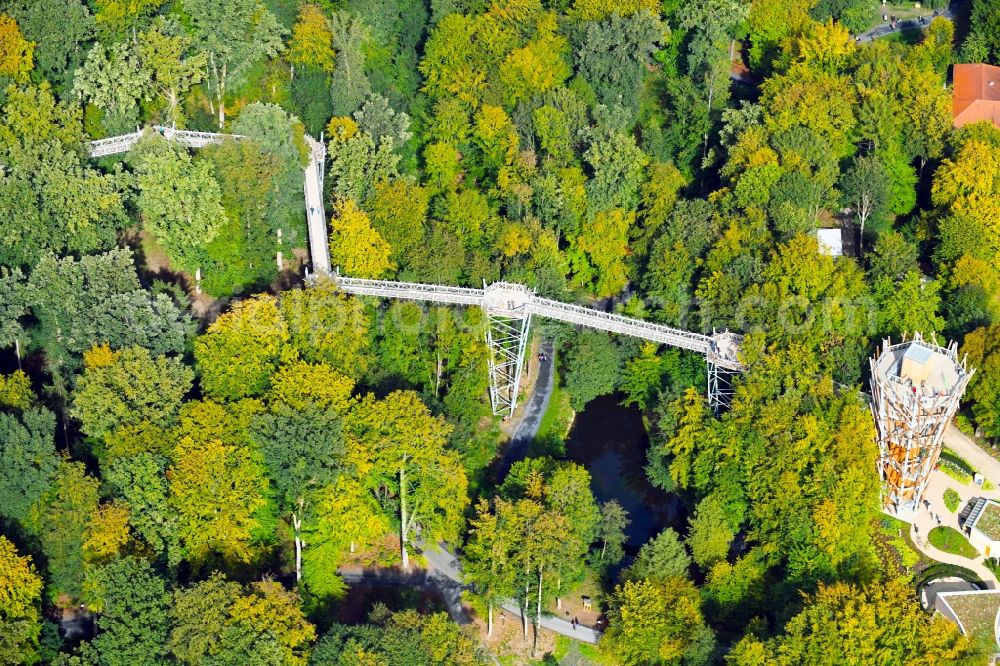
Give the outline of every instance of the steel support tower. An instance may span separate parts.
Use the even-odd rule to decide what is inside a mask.
[[[941,452],[943,435],[958,408],[960,399],[974,371],[967,368],[965,360],[959,361],[955,342],[945,347],[926,341],[918,334],[911,340],[892,345],[888,339],[870,360],[872,399],[871,407],[876,427],[879,451],[877,466],[882,480],[884,509],[905,520],[911,520],[921,501],[932,471],[937,464]]]
[[[512,414],[517,404],[520,378],[523,367],[531,318],[538,316],[614,333],[628,335],[696,352],[705,356],[709,367],[708,386],[709,401],[716,413],[728,407],[732,399],[734,376],[744,369],[738,355],[742,337],[730,332],[715,333],[711,336],[682,330],[581,306],[539,297],[524,285],[502,282],[486,285],[481,289],[428,284],[349,278],[334,274],[332,278],[340,291],[357,295],[482,307],[488,317],[486,340],[489,347],[490,393],[494,414]]]

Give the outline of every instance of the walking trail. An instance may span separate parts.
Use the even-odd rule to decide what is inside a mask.
[[[925,17],[925,23],[921,23],[917,18],[898,21],[894,30],[889,24],[881,24],[855,37],[856,41],[860,43],[873,41],[878,38],[888,35],[894,32],[900,32],[916,28],[925,28],[934,17]],[[941,11],[937,12],[937,16],[943,17],[953,21],[954,15],[951,5],[949,7]],[[891,13],[888,8],[882,7],[887,15]]]
[[[511,439],[506,446],[498,470],[498,479],[504,479],[513,464],[527,455],[528,447],[537,435],[542,420],[550,402],[554,383],[554,348],[551,340],[544,340],[539,348],[545,360],[539,361],[539,370],[532,394],[525,405],[520,421],[514,431]]]
[[[984,451],[973,441],[953,425],[949,425],[944,436],[944,445],[956,453],[996,486],[988,491],[974,484],[963,485],[939,470],[933,471],[923,498],[930,503],[930,507],[918,509],[910,533],[912,540],[923,553],[934,560],[964,567],[973,571],[992,589],[1000,587],[997,576],[985,566],[985,558],[981,553],[975,560],[941,551],[930,544],[927,539],[929,532],[939,524],[932,514],[940,514],[941,525],[963,531],[958,519],[962,509],[972,500],[981,497],[1000,501],[1000,463]],[[949,488],[955,490],[961,498],[958,513],[952,513],[946,509],[943,500],[944,491]]]

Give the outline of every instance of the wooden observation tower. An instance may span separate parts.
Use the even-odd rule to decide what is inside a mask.
[[[885,509],[905,520],[911,520],[921,500],[931,472],[937,464],[941,452],[943,435],[958,408],[959,401],[974,370],[968,370],[964,360],[958,361],[956,342],[944,347],[924,340],[918,333],[912,340],[892,345],[888,339],[870,360],[871,374],[872,406],[879,446],[878,468],[883,484],[883,500]]]

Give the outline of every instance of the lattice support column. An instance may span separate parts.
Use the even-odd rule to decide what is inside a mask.
[[[721,367],[710,360],[707,363],[707,393],[709,404],[716,416],[730,408],[735,391],[733,383],[734,376],[740,373],[723,367]]]
[[[486,340],[490,350],[489,368],[490,376],[490,396],[494,414],[499,415],[513,413],[516,407],[520,382],[527,342],[531,315],[521,317],[500,315],[487,312],[489,323],[486,334]]]

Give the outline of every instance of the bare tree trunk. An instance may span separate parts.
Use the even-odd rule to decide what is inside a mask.
[[[404,570],[408,570],[409,566],[408,552],[406,548],[408,527],[407,525],[406,504],[405,477],[405,466],[401,466],[399,470],[400,488],[400,506],[401,516],[400,539],[402,566]]]
[[[225,82],[227,74],[227,65],[223,65],[221,75],[218,81],[218,102],[219,100],[218,117],[219,127],[220,131],[224,129],[225,123],[225,104],[224,100],[225,90]]]
[[[292,512],[292,520],[294,533],[295,555],[296,583],[301,582],[302,555],[301,524],[301,514],[303,510],[304,502],[302,498],[298,498],[298,513]]]
[[[439,396],[439,390],[441,381],[442,371],[442,359],[439,351],[437,354],[436,376],[435,387],[435,396]]]
[[[522,622],[523,636],[526,642],[528,633],[527,628],[527,612],[530,596],[530,583],[526,579],[524,599],[522,604],[521,602],[521,610]]]
[[[488,623],[487,638],[492,637],[493,633],[493,605],[491,601],[488,605]]]
[[[541,620],[543,581],[543,567],[539,564],[538,575],[538,589],[536,610],[535,627],[533,649],[533,656],[537,656],[539,635],[541,626],[540,624]]]

